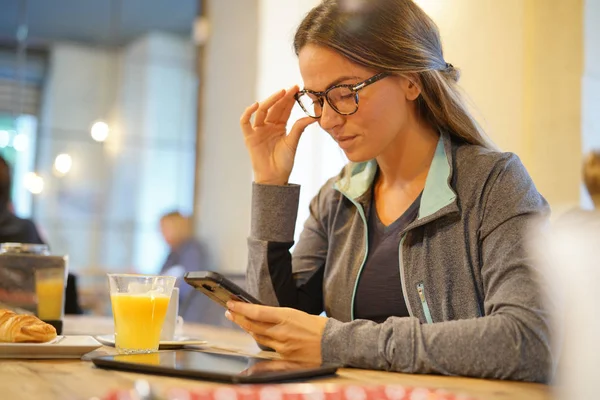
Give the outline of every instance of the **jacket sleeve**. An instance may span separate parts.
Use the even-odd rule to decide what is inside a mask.
[[[277,186],[253,184],[251,232],[248,242],[249,260],[247,268],[247,287],[249,292],[267,305],[276,305],[298,309],[313,314],[320,314],[324,309],[322,288],[323,274],[327,251],[327,236],[321,221],[320,211],[321,191],[310,203],[310,213],[292,256],[290,249],[294,243],[294,230],[297,216],[300,187],[296,185]]]
[[[434,373],[500,379],[546,382],[551,378],[554,358],[550,344],[549,306],[545,299],[545,286],[529,255],[528,238],[532,233],[531,229],[539,218],[546,219],[549,210],[546,202],[537,191],[525,169],[516,156],[510,156],[497,163],[486,184],[479,236],[481,267],[484,289],[484,317],[421,325],[418,318],[390,318],[381,324],[360,320],[344,323],[330,319],[326,327],[322,344],[324,361],[358,367],[398,371],[408,373]]]

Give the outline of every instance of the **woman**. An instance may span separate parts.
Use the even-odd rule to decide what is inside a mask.
[[[363,3],[362,9],[348,8],[343,0],[326,0],[306,16],[296,32],[294,44],[306,89],[290,88],[248,108],[241,117],[241,125],[254,170],[253,202],[248,273],[249,290],[271,307],[230,302],[227,316],[255,337],[259,344],[275,349],[287,359],[341,364],[355,367],[415,373],[433,373],[544,382],[550,380],[553,358],[550,346],[548,315],[537,278],[525,250],[525,233],[536,218],[547,218],[548,207],[516,155],[497,152],[464,107],[457,84],[458,71],[444,59],[437,27],[419,7],[409,0],[375,0]],[[315,121],[341,146],[351,164],[325,184],[310,204],[310,214],[292,256],[288,251],[292,244],[300,187],[287,183],[302,130]],[[285,129],[295,98],[309,115],[297,121],[287,135]]]

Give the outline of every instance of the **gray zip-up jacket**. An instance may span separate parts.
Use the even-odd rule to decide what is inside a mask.
[[[494,152],[478,146],[458,143],[442,133],[423,191],[418,217],[401,234],[399,257],[401,282],[410,317],[391,317],[383,323],[354,319],[354,300],[357,284],[368,250],[368,231],[365,213],[371,202],[371,188],[377,168],[375,161],[353,165],[351,174],[342,173],[325,184],[310,204],[310,216],[291,256],[300,189],[298,185],[274,186],[254,184],[247,284],[249,291],[266,304],[291,307],[315,314],[325,311],[329,318],[322,342],[323,362],[363,368],[389,370],[410,373],[430,373],[543,382],[550,380],[555,358],[550,345],[549,307],[542,294],[545,289],[527,251],[527,240],[538,217],[546,219],[550,208],[537,190],[521,162],[515,154]]]

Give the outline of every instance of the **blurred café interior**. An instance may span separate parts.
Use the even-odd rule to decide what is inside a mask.
[[[188,269],[218,271],[243,286],[245,278],[253,173],[239,124],[242,110],[277,90],[303,84],[291,40],[300,21],[318,0],[0,0],[0,154],[11,168],[10,211],[1,210],[32,221],[51,255],[68,255],[68,272],[75,280],[73,313],[94,316],[111,316],[106,273],[168,274],[181,267],[171,257],[175,244],[194,243]],[[460,84],[475,116],[501,150],[517,153],[552,209],[551,222],[574,210],[594,210],[594,200],[584,182],[584,167],[587,156],[600,150],[600,0],[415,0],[439,25],[446,59],[461,71]],[[308,203],[327,179],[337,174],[347,161],[340,147],[314,123],[303,133],[290,181],[302,185],[296,229],[296,239],[309,213]],[[185,321],[235,328],[218,305],[194,291],[195,298],[180,308]],[[292,112],[291,122],[305,115],[297,104]],[[580,294],[594,303],[591,292]]]
[[[106,289],[106,272],[160,273],[170,250],[161,230],[163,215],[176,215],[190,223],[190,233],[204,248],[198,268],[219,271],[243,283],[247,255],[246,242],[249,230],[252,171],[239,126],[239,117],[245,107],[279,89],[302,83],[291,44],[294,31],[302,17],[319,0],[51,0],[0,0],[0,152],[12,168],[12,202],[16,216],[33,220],[52,254],[69,255],[69,271],[76,275],[81,313],[107,316],[111,310]],[[581,177],[584,156],[600,146],[600,0],[507,0],[416,0],[440,27],[446,56],[462,73],[461,84],[477,118],[502,150],[517,153],[553,209],[553,219],[574,208],[594,207]],[[302,185],[297,233],[308,215],[308,203],[326,179],[336,174],[346,161],[343,153],[329,136],[314,125],[308,128],[300,144],[292,181]],[[214,315],[200,315],[198,322],[225,324],[218,306]],[[297,106],[292,112],[292,120],[303,115]]]

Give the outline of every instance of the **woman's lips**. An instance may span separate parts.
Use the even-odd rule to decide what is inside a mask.
[[[340,137],[336,138],[336,140],[338,144],[342,149],[346,149],[350,147],[354,142],[357,137],[358,136],[343,136],[345,137]]]

